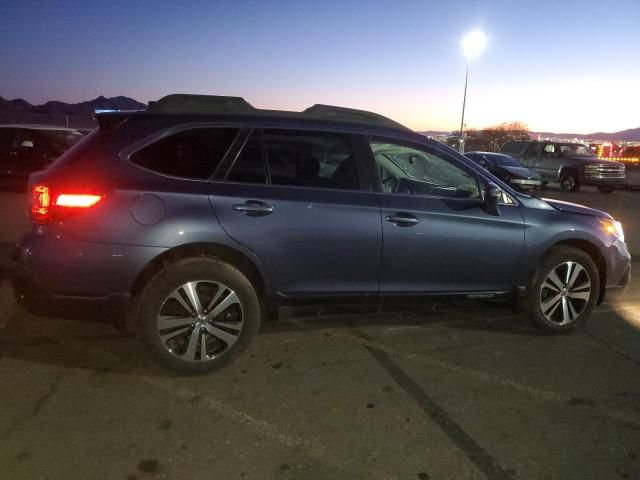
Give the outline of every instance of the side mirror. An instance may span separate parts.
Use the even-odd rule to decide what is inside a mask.
[[[484,192],[483,201],[483,205],[485,212],[491,215],[498,216],[500,215],[500,211],[498,205],[503,193],[501,189],[496,185],[492,183],[488,183],[485,188]]]
[[[489,165],[487,160],[483,159],[480,159],[478,162],[480,166],[486,169],[488,169]]]
[[[34,146],[34,145],[33,141],[29,140],[26,140],[21,143],[21,147],[26,148],[33,148]]]

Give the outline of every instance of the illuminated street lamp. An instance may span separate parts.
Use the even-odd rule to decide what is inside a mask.
[[[467,60],[464,91],[460,132],[460,152],[464,153],[464,118],[466,101],[469,67],[470,59],[479,55],[484,49],[486,45],[487,39],[485,35],[480,31],[476,30],[467,34],[463,39],[462,43],[464,54]]]

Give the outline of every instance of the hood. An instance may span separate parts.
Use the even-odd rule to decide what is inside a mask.
[[[540,179],[540,175],[536,172],[532,171],[525,167],[507,166],[500,166],[499,168],[507,172],[511,175],[519,178],[528,179]]]
[[[581,205],[552,199],[543,198],[543,200],[554,208],[558,210],[573,213],[609,219],[614,219],[608,213]]]

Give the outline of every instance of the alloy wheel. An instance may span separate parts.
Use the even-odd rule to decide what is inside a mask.
[[[574,322],[587,307],[592,294],[591,281],[587,270],[577,262],[568,261],[558,265],[551,270],[541,285],[540,294],[540,308],[547,321],[559,325],[564,325]]]
[[[210,360],[224,355],[238,341],[243,325],[243,312],[242,305],[236,293],[224,284],[212,281],[191,281],[177,288],[164,300],[157,318],[157,331],[163,346],[174,355],[185,361],[194,362]]]

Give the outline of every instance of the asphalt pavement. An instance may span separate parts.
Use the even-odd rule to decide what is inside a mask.
[[[420,479],[640,479],[640,287],[636,282],[620,300],[598,307],[586,325],[570,335],[552,336],[539,334],[526,320],[499,303],[463,302],[430,303],[413,310],[391,309],[295,316],[265,325],[249,351],[226,369],[206,376],[182,377],[160,369],[148,359],[135,338],[104,325],[33,317],[17,309],[3,280],[0,289],[0,310],[5,325],[0,332],[0,478],[17,479]],[[630,244],[640,232],[640,216],[632,214],[640,192],[620,192],[604,195],[588,191],[569,196],[551,189],[548,195],[612,211],[623,221]],[[0,211],[5,224],[2,240],[8,246],[24,223],[24,196],[0,193]]]

